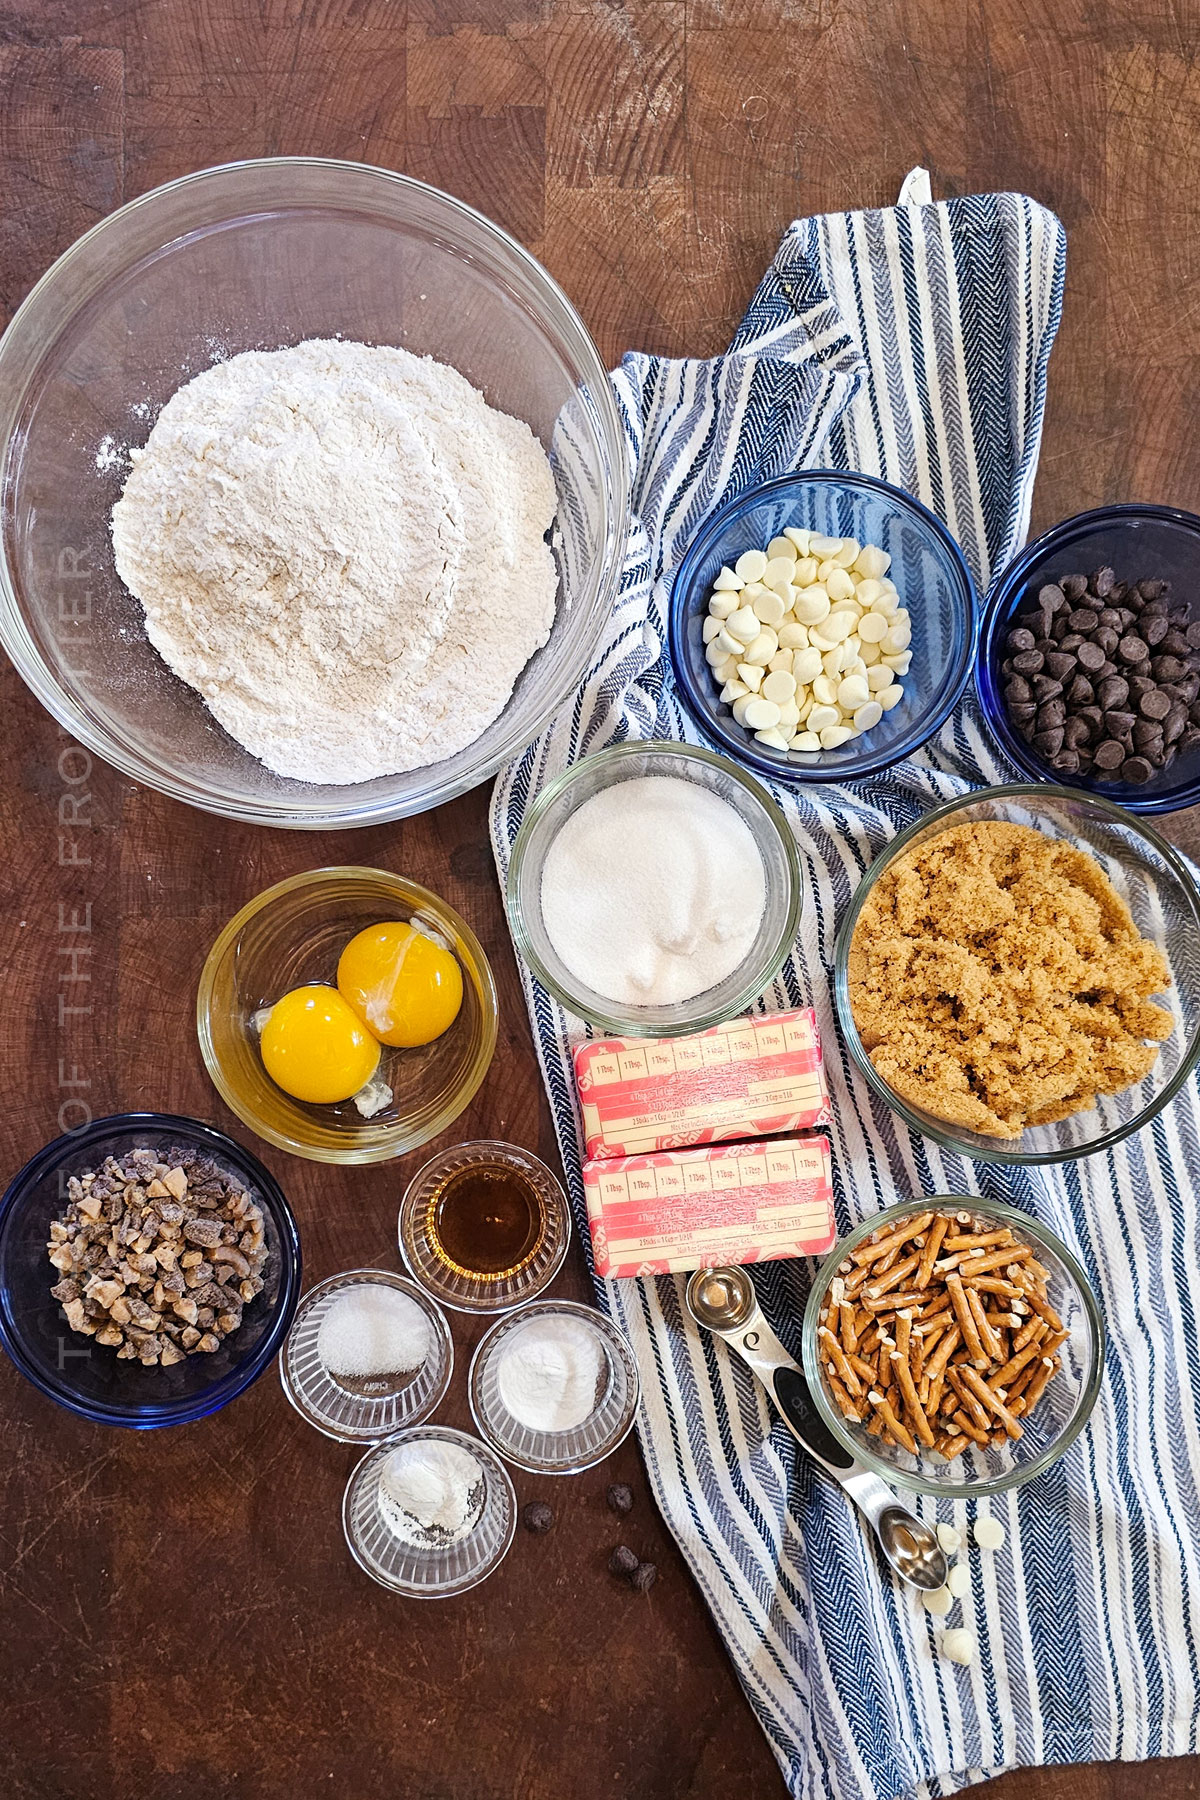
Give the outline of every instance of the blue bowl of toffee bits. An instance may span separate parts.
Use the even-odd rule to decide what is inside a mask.
[[[976,672],[977,693],[985,717],[1004,754],[1028,777],[1085,788],[1140,813],[1166,813],[1200,802],[1200,517],[1177,509],[1148,505],[1114,505],[1071,517],[1028,546],[997,579],[984,610]]]

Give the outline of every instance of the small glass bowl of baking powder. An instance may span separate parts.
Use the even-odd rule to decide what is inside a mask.
[[[303,1295],[279,1361],[281,1385],[287,1398],[304,1420],[328,1437],[347,1443],[375,1443],[429,1417],[446,1393],[453,1369],[453,1346],[448,1322],[442,1309],[411,1280],[380,1269],[361,1268],[330,1277]]]
[[[619,1446],[632,1428],[640,1398],[640,1381],[632,1348],[620,1330],[598,1310],[575,1302],[548,1300],[522,1307],[493,1326],[476,1348],[467,1379],[470,1410],[482,1437],[509,1462],[534,1474],[553,1475],[578,1473],[601,1461]]]
[[[504,1558],[512,1544],[517,1522],[517,1500],[510,1476],[492,1449],[475,1437],[448,1427],[425,1425],[401,1433],[374,1447],[358,1464],[347,1483],[343,1505],[343,1523],[348,1546],[359,1565],[382,1586],[411,1597],[436,1598],[457,1595],[481,1583]]]

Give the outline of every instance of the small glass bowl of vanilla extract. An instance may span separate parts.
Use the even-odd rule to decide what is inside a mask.
[[[539,1296],[560,1271],[570,1240],[570,1211],[562,1185],[540,1160],[520,1147],[493,1139],[462,1144],[436,1156],[416,1174],[403,1196],[398,1221],[399,1248],[410,1274],[429,1294],[451,1309],[478,1314],[501,1313]]]

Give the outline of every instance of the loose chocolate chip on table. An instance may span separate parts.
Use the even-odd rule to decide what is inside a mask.
[[[1122,778],[1132,784],[1140,785],[1150,780],[1154,772],[1152,763],[1145,756],[1137,755],[1126,759],[1122,767]]]
[[[606,1492],[606,1502],[610,1509],[616,1513],[623,1515],[630,1513],[634,1503],[634,1498],[632,1490],[628,1485],[615,1483],[609,1485]]]
[[[1157,689],[1152,689],[1141,697],[1139,704],[1139,711],[1146,720],[1164,720],[1171,709],[1171,699]]]
[[[656,1581],[658,1572],[656,1566],[649,1562],[641,1562],[629,1578],[630,1586],[639,1593],[648,1593]]]
[[[640,1567],[640,1558],[627,1546],[621,1545],[614,1548],[609,1558],[608,1565],[610,1572],[619,1577],[630,1578]]]
[[[1096,767],[1105,771],[1115,770],[1121,766],[1125,759],[1125,751],[1122,745],[1114,739],[1110,738],[1103,742],[1095,749],[1093,761]]]
[[[524,1506],[521,1513],[521,1520],[526,1530],[536,1535],[543,1535],[553,1527],[554,1517],[551,1507],[543,1501],[531,1501]]]
[[[1090,673],[1097,673],[1106,661],[1106,656],[1104,650],[1096,644],[1086,641],[1080,643],[1076,652],[1080,666]]]
[[[1120,640],[1118,647],[1118,655],[1123,662],[1132,665],[1139,664],[1148,657],[1148,648],[1144,641],[1136,635],[1128,635]]]
[[[1128,698],[1129,688],[1127,680],[1119,675],[1102,678],[1097,691],[1097,697],[1104,708],[1121,707]]]

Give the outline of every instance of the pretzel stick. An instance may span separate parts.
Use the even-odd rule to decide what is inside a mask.
[[[981,1298],[972,1290],[964,1288],[967,1303],[973,1317],[982,1346],[989,1363],[1003,1360],[1000,1342],[985,1311]]]
[[[856,1324],[857,1310],[854,1305],[843,1298],[838,1305],[839,1325],[842,1345],[848,1357],[858,1349],[858,1334]]]
[[[950,1423],[958,1427],[960,1432],[977,1444],[986,1445],[990,1442],[990,1434],[976,1425],[962,1410],[950,1414]]]
[[[928,1447],[933,1447],[935,1436],[920,1402],[907,1359],[898,1350],[892,1353],[892,1364],[907,1414],[920,1441]]]
[[[914,1286],[920,1290],[928,1287],[938,1254],[950,1225],[950,1221],[945,1215],[939,1214],[934,1219],[925,1241]]]
[[[1045,1353],[1042,1346],[1042,1341],[1045,1331],[1044,1322],[1039,1322],[1040,1330],[1038,1334],[996,1371],[993,1378],[997,1386],[1008,1387],[1011,1381],[1029,1361]]]
[[[878,1279],[871,1278],[863,1292],[867,1304],[898,1287],[918,1266],[920,1259],[918,1255],[913,1255],[897,1263]]]
[[[898,1418],[887,1396],[877,1390],[871,1390],[867,1397],[881,1419],[884,1427],[891,1432],[894,1438],[912,1453],[916,1453],[916,1440]]]
[[[821,1345],[831,1366],[850,1394],[856,1397],[862,1393],[862,1387],[858,1377],[849,1362],[837,1338],[827,1326],[821,1326],[818,1334]]]
[[[1035,1406],[1048,1382],[1060,1365],[1059,1360],[1057,1356],[1046,1358],[1040,1363],[1023,1397],[1027,1414]]]
[[[980,1402],[992,1412],[1003,1426],[1010,1439],[1018,1439],[1022,1434],[1022,1426],[1004,1402],[997,1394],[993,1386],[988,1384],[974,1369],[963,1366],[962,1379],[972,1390]]]
[[[850,1260],[858,1266],[874,1262],[894,1247],[899,1248],[928,1227],[934,1216],[932,1210],[911,1216],[882,1238],[862,1245],[853,1253]]]
[[[964,1251],[973,1254],[999,1244],[1011,1245],[1015,1241],[1009,1228],[999,1228],[991,1232],[975,1236],[961,1235],[946,1238],[943,1246],[944,1252],[951,1253]]]
[[[996,1268],[1013,1266],[1029,1260],[1032,1256],[1032,1250],[1027,1246],[1002,1248],[971,1259],[970,1270],[972,1275],[985,1274]],[[947,1271],[951,1268],[960,1268],[962,1259],[941,1259],[935,1268]]]
[[[851,1422],[860,1423],[862,1415],[856,1408],[847,1390],[843,1384],[836,1376],[827,1375],[828,1385],[835,1399],[844,1418]]]
[[[962,1336],[959,1326],[955,1323],[939,1343],[937,1348],[927,1365],[927,1372],[933,1381],[943,1375],[951,1356],[960,1343]]]
[[[946,1285],[951,1297],[957,1319],[968,1354],[977,1368],[989,1367],[989,1359],[981,1343],[978,1330],[960,1279],[956,1273],[951,1272],[946,1275]]]

